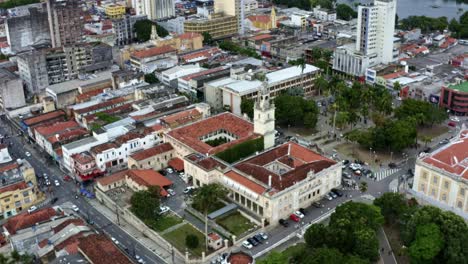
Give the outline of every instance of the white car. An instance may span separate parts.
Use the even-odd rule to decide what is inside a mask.
[[[173,173],[173,169],[171,168],[167,168],[166,171],[168,173]]]
[[[359,164],[355,163],[351,163],[349,167],[350,167],[353,171],[362,169],[362,166]]]
[[[294,214],[300,218],[302,218],[300,219],[304,218],[304,214],[303,214],[299,211],[295,211]]]
[[[172,189],[167,189],[167,192],[172,196],[176,195],[176,192]]]
[[[450,120],[455,122],[459,122],[461,120],[459,118],[454,116],[455,117],[450,117]]]
[[[160,215],[165,213],[169,212],[170,208],[167,206],[160,206],[160,210],[159,213]]]
[[[32,206],[27,210],[29,214],[30,213],[31,213],[37,210],[38,208],[36,206]]]
[[[268,238],[268,235],[266,233],[262,232],[258,234],[265,240],[269,239]]]
[[[25,151],[25,155],[28,157],[32,156],[31,155],[31,153],[27,151],[26,153]]]
[[[333,197],[331,197],[331,196],[327,194],[326,196],[325,194],[325,197],[326,199],[331,201],[332,199],[333,201]]]
[[[185,194],[189,194],[191,191],[195,190],[195,187],[191,186],[189,186],[185,189],[184,189],[183,193]]]
[[[248,241],[244,241],[242,244],[242,246],[248,249],[252,249],[253,248],[252,243],[251,245]]]
[[[60,186],[60,184],[58,180],[55,180],[54,182],[55,186]]]
[[[78,212],[79,210],[79,209],[76,205],[72,205],[72,209],[73,211]]]
[[[119,245],[120,244],[118,240],[117,240],[113,237],[111,237],[111,240],[117,245]]]

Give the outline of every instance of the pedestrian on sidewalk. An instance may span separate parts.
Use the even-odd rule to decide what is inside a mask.
[[[381,251],[382,252],[384,252],[384,248],[382,246]]]

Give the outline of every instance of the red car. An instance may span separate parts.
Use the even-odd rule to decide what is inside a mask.
[[[456,123],[452,121],[450,121],[449,123],[448,121],[448,126],[455,127],[456,125]]]
[[[290,219],[296,222],[299,222],[300,220],[300,219],[297,215],[293,214],[291,214],[290,217]]]
[[[71,181],[72,179],[70,176],[66,175],[62,178],[66,181]]]

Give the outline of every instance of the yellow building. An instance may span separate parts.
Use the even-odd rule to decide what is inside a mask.
[[[261,29],[264,30],[268,30],[272,29],[277,28],[277,21],[276,12],[274,8],[272,8],[270,16],[266,15],[253,15],[248,17],[249,20],[255,28]]]
[[[179,51],[187,51],[201,49],[203,46],[203,37],[200,33],[190,32],[189,33],[185,33],[171,38],[163,39],[158,39],[153,41],[154,45],[158,47],[166,46],[170,46],[175,49]]]
[[[188,20],[184,22],[184,33],[198,33],[209,32],[214,39],[218,39],[227,37],[232,36],[238,33],[238,19],[234,16],[229,16],[218,13],[219,14],[213,14],[207,19],[198,19]]]
[[[114,19],[123,17],[124,14],[125,16],[126,10],[125,6],[120,5],[116,4],[110,4],[105,7],[105,13],[107,17]]]
[[[423,203],[428,203],[440,207],[445,210],[450,210],[468,220],[468,173],[466,161],[468,160],[468,130],[464,126],[458,135],[448,143],[440,148],[431,153],[421,155],[416,162],[415,169],[415,176],[411,192]]]
[[[31,206],[37,202],[37,196],[39,192],[36,186],[37,184],[34,168],[25,160],[22,160],[0,166],[0,173],[2,176],[2,182],[0,188],[0,214],[2,214],[4,218],[8,218],[17,214],[23,210],[27,210]]]

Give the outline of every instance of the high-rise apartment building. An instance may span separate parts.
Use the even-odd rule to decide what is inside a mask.
[[[242,4],[243,0],[215,0],[214,3],[214,13],[221,13],[226,16],[234,16],[237,18],[238,30],[242,29],[241,28],[241,26],[242,18],[241,20]]]
[[[357,76],[363,76],[367,68],[372,67],[381,63],[389,63],[395,60],[394,55],[394,35],[396,8],[396,0],[374,0],[373,4],[358,6],[358,18],[356,43],[338,47],[335,51],[333,65],[333,69]]]
[[[132,6],[135,10],[137,15],[145,15],[151,20],[162,19],[176,16],[175,15],[175,7],[174,0],[132,0]]]
[[[85,11],[86,7],[81,0],[47,0],[47,7],[52,46],[55,47],[60,47],[64,45],[74,44],[81,41],[83,37]]]
[[[115,45],[119,46],[123,46],[132,43],[136,36],[136,32],[134,30],[134,24],[138,21],[147,19],[147,15],[137,15],[133,16],[127,15],[122,18],[112,20],[112,26],[115,36]]]

